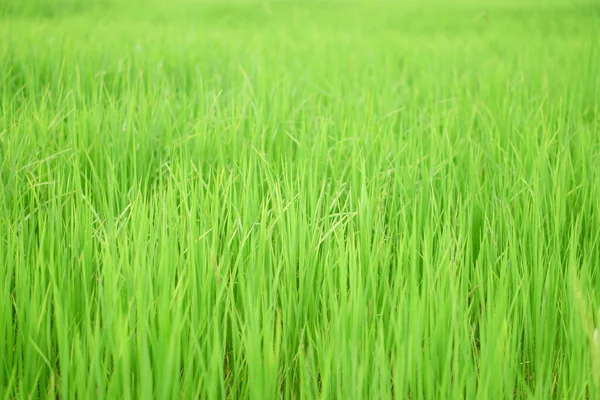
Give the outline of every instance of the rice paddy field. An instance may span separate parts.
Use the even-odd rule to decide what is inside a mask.
[[[580,0],[318,1],[193,2],[184,0],[0,0],[0,399],[29,399],[599,399],[600,394],[600,3]]]

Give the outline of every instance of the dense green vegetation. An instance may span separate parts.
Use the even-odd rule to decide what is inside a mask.
[[[227,398],[429,399],[440,398],[535,399],[600,397],[600,106],[600,7],[594,2],[573,1],[367,2],[185,2],[181,0],[144,2],[71,0],[0,0],[0,398],[116,399]]]

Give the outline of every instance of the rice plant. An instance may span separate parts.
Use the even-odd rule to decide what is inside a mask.
[[[409,2],[403,1],[191,1],[3,0],[0,4],[0,399],[127,399],[450,399],[600,399],[600,8],[595,1],[562,0]]]

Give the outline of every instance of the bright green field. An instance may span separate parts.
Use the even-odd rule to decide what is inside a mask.
[[[0,0],[0,399],[50,398],[55,399],[382,399],[600,399],[600,140],[600,4],[591,1],[569,0],[405,2],[196,2],[173,0],[131,3],[124,0]]]

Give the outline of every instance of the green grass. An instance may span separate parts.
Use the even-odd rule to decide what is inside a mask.
[[[2,0],[0,22],[0,398],[122,399],[223,398],[426,399],[465,398],[500,399],[600,399],[600,104],[600,5],[584,1],[311,2],[194,2],[158,0],[143,5],[119,0]]]

